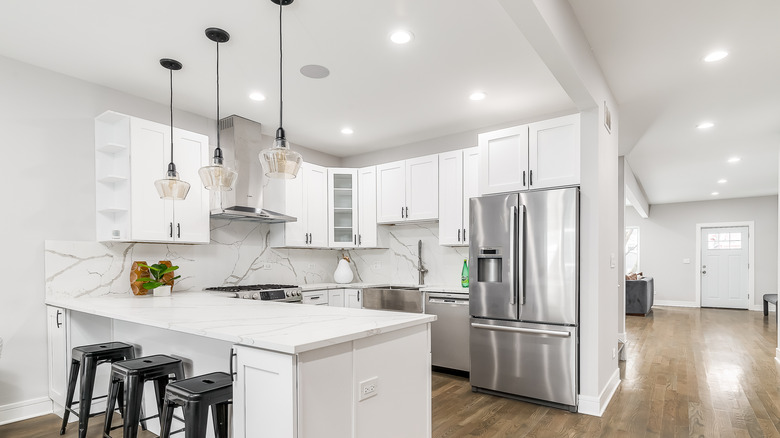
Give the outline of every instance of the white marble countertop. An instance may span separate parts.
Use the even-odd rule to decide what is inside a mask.
[[[345,284],[333,283],[318,283],[314,284],[308,284],[300,285],[302,291],[309,291],[346,288],[359,289],[381,287],[389,286],[391,284],[385,283],[380,284],[370,283],[349,283]],[[415,287],[419,287],[422,292],[428,291],[460,293],[468,293],[468,288],[464,288],[459,285],[423,285],[397,284],[393,283],[392,286]]]
[[[68,298],[47,296],[45,304],[85,313],[218,339],[249,346],[290,354],[295,354],[323,347],[435,321],[436,317],[432,315],[282,303],[235,299],[204,292],[175,292],[169,297],[135,296],[128,294],[113,294],[97,297]]]

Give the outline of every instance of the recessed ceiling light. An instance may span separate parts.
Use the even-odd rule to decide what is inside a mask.
[[[341,133],[346,135],[350,135],[354,133],[353,129],[348,127],[346,127],[341,129]]]
[[[732,157],[728,159],[728,163],[736,163],[740,161],[742,159],[739,157]]]
[[[705,63],[706,62],[713,62],[721,60],[728,56],[728,52],[724,51],[715,51],[710,53],[704,58]]]
[[[249,97],[250,99],[256,101],[262,101],[266,100],[266,99],[265,95],[262,94],[257,92],[254,92],[249,95]]]
[[[390,40],[397,44],[405,44],[409,42],[413,39],[413,35],[410,31],[402,30],[397,30],[390,35]]]
[[[329,76],[330,72],[326,67],[319,65],[313,64],[309,64],[311,65],[306,65],[300,68],[301,74],[307,77],[315,79],[321,79]]]
[[[708,129],[713,127],[714,125],[714,123],[710,122],[703,122],[697,125],[698,130],[699,129]]]
[[[728,181],[725,179],[721,179],[717,181],[719,184],[724,184]]]
[[[719,195],[719,192],[712,192],[711,194],[712,196],[716,196]]]
[[[486,93],[479,91],[475,92],[474,92],[469,96],[470,100],[477,101],[482,100],[486,98]]]

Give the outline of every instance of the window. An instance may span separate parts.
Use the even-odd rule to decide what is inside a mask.
[[[625,274],[627,274],[639,272],[639,227],[625,227]]]
[[[707,242],[707,248],[711,250],[724,249],[742,249],[741,233],[708,233]]]

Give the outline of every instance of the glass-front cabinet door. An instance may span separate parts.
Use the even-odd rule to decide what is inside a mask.
[[[358,208],[357,201],[358,197],[357,186],[357,169],[343,169],[333,168],[328,170],[329,223],[330,227],[329,234],[329,246],[337,248],[350,248],[358,246],[357,214]]]

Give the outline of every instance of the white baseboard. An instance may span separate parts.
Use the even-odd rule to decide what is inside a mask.
[[[658,306],[681,307],[700,307],[700,305],[694,301],[685,301],[663,300],[655,300],[652,306]]]
[[[0,406],[0,425],[11,423],[52,413],[52,400],[46,397],[39,398]]]
[[[585,396],[581,395],[579,397],[578,413],[601,417],[606,408],[611,400],[620,384],[620,372],[619,368],[616,368],[607,384],[598,397]]]

